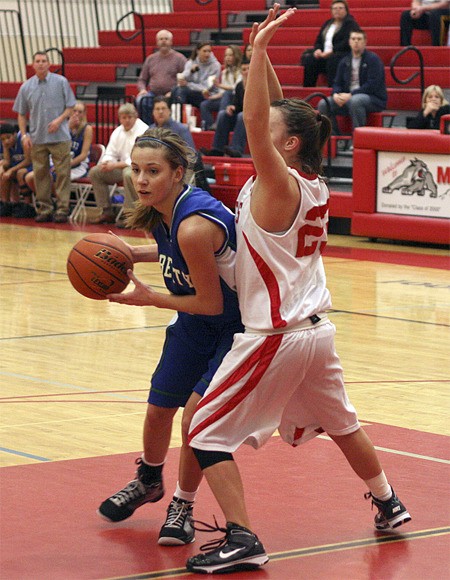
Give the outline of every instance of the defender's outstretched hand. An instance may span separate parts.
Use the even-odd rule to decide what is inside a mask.
[[[275,3],[272,8],[270,8],[266,19],[260,23],[253,23],[251,32],[249,38],[249,43],[253,46],[258,33],[266,29],[273,30],[267,39],[267,43],[269,42],[275,32],[292,14],[296,12],[296,8],[294,7],[289,8],[286,12],[279,16],[278,15],[280,8],[280,3]]]
[[[134,283],[135,287],[133,291],[128,293],[116,293],[107,295],[107,299],[112,302],[136,306],[149,306],[154,305],[154,298],[157,294],[150,286],[143,283],[135,276],[132,270],[128,270],[127,274],[132,282]]]

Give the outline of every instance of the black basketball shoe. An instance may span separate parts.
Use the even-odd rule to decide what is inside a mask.
[[[148,482],[144,479],[146,466],[140,458],[135,461],[139,466],[136,474],[137,478],[131,481],[121,490],[103,502],[100,506],[98,510],[99,515],[111,522],[119,522],[131,516],[137,508],[144,504],[149,502],[154,503],[160,500],[164,494],[164,488],[162,478],[156,481]]]
[[[223,538],[212,541],[199,548],[207,553],[199,554],[188,559],[186,566],[188,571],[200,573],[226,573],[238,571],[255,569],[265,564],[269,559],[265,551],[263,546],[256,535],[246,528],[230,522],[228,522],[226,528],[207,526],[211,529],[201,531],[221,531],[226,534]]]
[[[393,529],[411,520],[411,516],[405,507],[399,499],[392,488],[392,497],[388,500],[382,501],[373,496],[371,492],[366,493],[364,497],[367,499],[372,498],[372,506],[375,505],[379,510],[374,519],[374,526],[379,531],[386,531],[390,529]]]
[[[166,520],[161,529],[159,535],[158,544],[163,545],[181,545],[191,543],[195,541],[195,532],[192,524],[193,502],[184,501],[178,498],[174,497],[167,510],[167,515]]]

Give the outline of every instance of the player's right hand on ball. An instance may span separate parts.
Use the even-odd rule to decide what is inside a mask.
[[[156,293],[150,286],[143,283],[136,277],[132,270],[128,270],[127,273],[130,279],[135,285],[133,292],[123,293],[109,294],[105,297],[111,302],[113,302],[136,306],[150,306],[154,304],[154,300]]]

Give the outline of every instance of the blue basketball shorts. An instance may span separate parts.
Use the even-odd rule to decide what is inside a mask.
[[[215,325],[197,316],[179,312],[174,321],[167,327],[165,342],[160,360],[151,380],[151,385],[148,402],[154,405],[167,408],[184,407],[190,396],[194,391],[202,396],[220,365],[224,357],[231,348],[235,332],[243,332],[243,328],[240,322]]]

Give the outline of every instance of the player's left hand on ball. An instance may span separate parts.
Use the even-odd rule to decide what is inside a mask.
[[[153,305],[153,298],[156,294],[150,286],[143,283],[136,277],[132,270],[128,270],[127,274],[135,286],[133,292],[124,293],[108,294],[107,299],[111,302],[115,302],[123,304],[138,306],[148,306]]]

